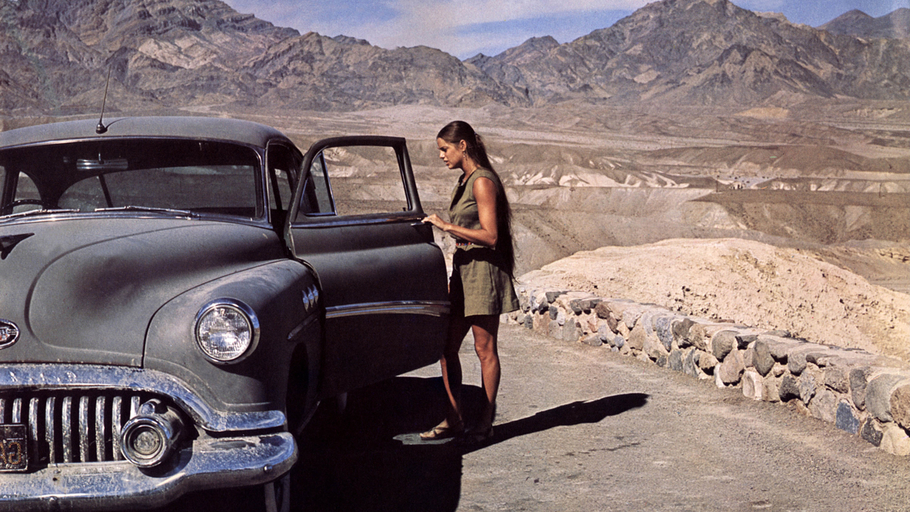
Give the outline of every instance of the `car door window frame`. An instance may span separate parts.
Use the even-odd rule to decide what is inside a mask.
[[[273,141],[268,144],[266,151],[266,165],[265,188],[267,192],[267,200],[269,219],[276,226],[284,223],[283,219],[273,219],[273,212],[280,214],[286,213],[291,209],[297,186],[297,180],[301,170],[302,155],[293,147],[283,143]],[[287,197],[282,197],[282,192],[279,180],[284,179],[276,174],[276,169],[287,173]]]
[[[303,188],[300,198],[300,202],[306,201],[310,205],[310,196],[312,195],[312,203],[316,204],[318,208],[315,212],[311,208],[307,208],[303,213],[306,217],[333,217],[337,216],[337,210],[335,206],[334,195],[328,175],[325,159],[324,149],[314,156],[312,162],[307,168],[305,174]],[[316,184],[316,179],[313,172],[314,166],[318,162],[319,173],[323,182],[322,192]],[[321,206],[323,200],[327,202],[325,212]],[[321,197],[322,193],[326,197]]]
[[[406,145],[406,139],[399,137],[377,136],[346,136],[325,139],[313,144],[304,156],[301,172],[305,177],[298,185],[294,200],[289,216],[292,226],[303,226],[324,223],[353,223],[399,221],[406,219],[422,218],[423,213],[417,193]],[[338,215],[331,180],[326,170],[324,151],[328,149],[354,146],[388,147],[394,151],[407,209],[395,211],[348,215]],[[303,189],[307,182],[312,179],[311,170],[318,158],[320,163],[331,205],[331,212],[308,213],[300,210],[305,191]]]

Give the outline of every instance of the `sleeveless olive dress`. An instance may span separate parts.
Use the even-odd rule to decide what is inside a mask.
[[[450,298],[452,305],[452,314],[456,316],[497,315],[517,310],[519,303],[510,276],[504,269],[504,256],[493,248],[461,240],[456,237],[456,248],[453,258],[453,272],[450,282]],[[477,168],[464,183],[459,182],[452,194],[452,199],[449,211],[450,222],[471,229],[480,229],[479,212],[473,192],[473,185],[477,178],[482,177],[490,179],[498,189],[502,191],[502,185],[497,175],[487,169]]]

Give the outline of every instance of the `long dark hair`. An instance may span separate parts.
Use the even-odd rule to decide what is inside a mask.
[[[452,121],[442,128],[436,136],[452,144],[458,144],[463,140],[466,144],[466,153],[475,163],[496,175],[498,182],[496,203],[497,213],[497,226],[498,234],[495,249],[502,254],[504,269],[514,280],[515,254],[512,233],[512,211],[501,179],[489,159],[483,139],[466,121]]]

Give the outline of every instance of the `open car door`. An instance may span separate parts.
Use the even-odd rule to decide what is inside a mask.
[[[288,215],[288,242],[296,257],[310,264],[319,276],[326,315],[320,395],[324,397],[353,389],[431,364],[440,358],[446,333],[449,309],[445,263],[441,251],[434,241],[431,225],[420,222],[424,218],[404,138],[360,136],[327,139],[314,144],[305,155]]]

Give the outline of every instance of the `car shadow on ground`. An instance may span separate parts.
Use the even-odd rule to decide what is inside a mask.
[[[320,409],[300,439],[300,458],[292,474],[295,510],[320,511],[352,510],[389,511],[413,510],[430,511],[453,511],[457,508],[461,492],[462,460],[463,455],[503,441],[560,426],[599,422],[603,419],[647,404],[648,395],[638,393],[609,396],[597,400],[573,402],[520,419],[496,424],[493,437],[479,444],[454,440],[447,442],[421,442],[417,434],[432,427],[445,415],[444,389],[440,378],[399,377],[350,394],[344,415],[328,407]],[[465,415],[469,426],[483,400],[482,390],[475,386],[464,386]]]

